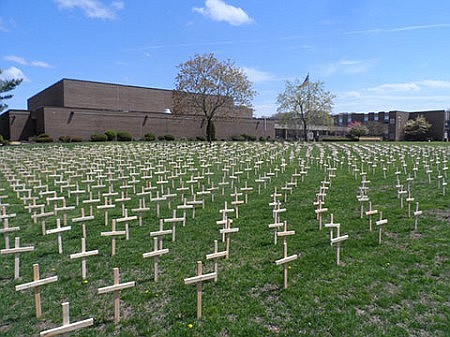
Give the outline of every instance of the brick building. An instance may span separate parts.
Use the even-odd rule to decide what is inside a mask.
[[[78,137],[88,141],[93,133],[102,133],[107,130],[126,131],[132,134],[135,139],[142,139],[146,133],[152,133],[157,136],[170,134],[177,138],[194,139],[198,137],[205,137],[206,129],[206,122],[204,117],[195,110],[183,115],[173,113],[173,92],[168,90],[68,79],[63,79],[28,99],[27,110],[9,110],[0,116],[0,133],[6,138],[12,140],[27,140],[37,135],[45,133],[56,139],[62,136]],[[257,137],[275,138],[274,121],[270,119],[261,119],[253,118],[251,109],[243,107],[234,106],[225,113],[219,113],[215,119],[216,139],[229,139],[233,136],[245,134]]]

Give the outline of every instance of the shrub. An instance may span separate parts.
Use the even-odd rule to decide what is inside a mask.
[[[124,131],[120,131],[118,132],[117,133],[117,140],[120,141],[132,141],[133,137],[132,136],[129,132]]]
[[[234,135],[230,137],[232,138],[231,139],[234,141],[245,141],[245,138],[241,135]]]
[[[158,140],[161,141],[165,139],[166,138],[162,135],[160,135],[159,137],[158,135]]]
[[[0,144],[4,144],[4,138],[0,133]]]
[[[147,141],[154,141],[156,138],[154,134],[152,133],[146,133],[144,136],[144,140]]]
[[[206,139],[205,138],[201,136],[197,136],[196,139],[196,140],[201,141],[205,141]]]
[[[82,142],[82,139],[79,137],[72,137],[71,140],[71,142]]]
[[[164,136],[164,140],[169,141],[174,141],[175,139],[175,137],[173,135],[167,134],[165,135]]]
[[[95,133],[91,135],[91,141],[94,142],[104,142],[108,140],[108,138],[106,134],[99,133]]]
[[[52,139],[49,135],[45,134],[42,134],[40,135],[34,140],[38,143],[48,143],[53,142],[53,137]]]
[[[106,137],[107,135],[107,140],[109,141],[113,141],[117,139],[117,132],[113,130],[109,130],[105,131],[105,133]]]
[[[244,134],[242,134],[241,137],[246,141],[256,141],[256,136]]]
[[[71,141],[71,137],[69,136],[60,136],[59,139],[60,142],[66,143],[70,143]]]

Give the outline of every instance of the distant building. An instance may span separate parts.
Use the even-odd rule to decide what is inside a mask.
[[[206,120],[199,111],[194,110],[178,115],[173,102],[173,90],[168,90],[106,83],[69,79],[62,79],[27,100],[28,110],[9,110],[0,115],[0,134],[11,140],[28,140],[42,133],[48,134],[54,139],[67,136],[89,140],[93,133],[103,133],[107,130],[127,131],[136,139],[142,139],[146,133],[152,133],[156,136],[172,135],[177,139],[189,139],[204,138],[206,133]],[[344,136],[348,133],[349,125],[354,122],[360,122],[368,127],[370,135],[393,141],[404,140],[404,128],[408,120],[423,115],[432,126],[431,135],[433,140],[448,140],[450,124],[450,112],[443,110],[428,111],[410,112],[399,111],[359,113],[341,113],[331,116],[332,124],[324,126],[318,125],[309,127],[307,131],[309,140],[318,140],[331,136]],[[215,123],[217,139],[229,140],[236,136],[244,134],[260,138],[293,140],[304,139],[302,127],[292,127],[272,118],[253,118],[251,109],[244,107],[238,107],[230,100],[226,113],[218,113]]]
[[[202,115],[195,111],[185,114],[179,114],[173,113],[174,109],[172,90],[167,90],[124,85],[68,79],[63,79],[28,99],[28,110],[9,110],[0,116],[0,132],[5,138],[13,140],[26,140],[43,133],[50,135],[55,140],[62,136],[77,137],[88,141],[93,133],[102,133],[107,130],[126,131],[132,134],[135,139],[142,139],[146,133],[152,133],[158,136],[170,134],[179,139],[195,139],[199,137],[205,137],[206,129],[206,120]],[[274,121],[270,119],[260,119],[252,117],[252,109],[234,106],[227,110],[226,115],[219,112],[215,121],[216,139],[230,139],[234,136],[245,134],[256,137],[275,138]]]

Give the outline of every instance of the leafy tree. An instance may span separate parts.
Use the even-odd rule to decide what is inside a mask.
[[[13,97],[14,96],[10,94],[4,95],[2,94],[13,90],[21,83],[23,79],[14,79],[8,80],[0,79],[0,113],[9,106],[5,104],[4,105],[3,100],[9,99]],[[0,73],[1,75],[2,71],[0,68]]]
[[[252,88],[252,84],[248,79],[243,70],[235,66],[233,62],[229,60],[221,62],[215,57],[213,53],[202,55],[195,55],[195,57],[178,66],[179,72],[176,78],[176,82],[175,89],[173,93],[174,103],[174,113],[182,114],[199,112],[204,115],[206,122],[206,138],[210,143],[215,137],[215,133],[214,120],[217,115],[224,116],[234,114],[239,108],[245,106],[249,108],[252,100],[256,93]]]
[[[362,136],[366,135],[369,133],[369,129],[364,125],[360,122],[356,121],[354,122],[352,122],[349,126],[349,132],[350,136],[354,138],[358,138]]]
[[[431,124],[426,120],[424,116],[420,115],[416,119],[408,120],[405,127],[404,131],[405,135],[405,140],[410,140],[415,141],[426,140],[430,137]]]
[[[277,110],[281,119],[284,124],[293,126],[296,130],[303,129],[304,140],[307,141],[307,131],[311,125],[322,125],[328,123],[333,105],[334,95],[324,89],[324,83],[319,81],[315,82],[309,82],[309,74],[303,82],[298,79],[291,81],[286,81],[284,92],[278,95],[277,101],[278,105]]]

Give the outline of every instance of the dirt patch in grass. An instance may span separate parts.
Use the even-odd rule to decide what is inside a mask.
[[[426,212],[428,213],[432,216],[436,218],[441,221],[445,221],[450,223],[450,210],[441,210],[437,209],[439,210],[431,210],[430,212]]]

